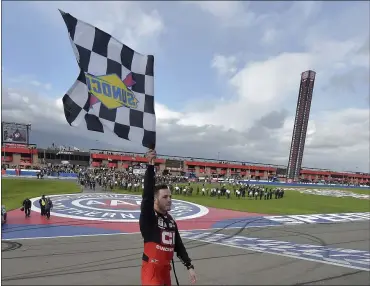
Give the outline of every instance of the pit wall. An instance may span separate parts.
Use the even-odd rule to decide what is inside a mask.
[[[18,169],[17,169],[9,169],[5,170],[2,170],[2,176],[5,177],[16,177],[33,178],[37,178],[37,175],[39,172],[39,170]],[[54,178],[65,179],[77,179],[77,174],[75,173],[59,173],[59,177],[58,174],[54,172],[49,176],[45,176],[42,178],[49,178],[56,179]]]

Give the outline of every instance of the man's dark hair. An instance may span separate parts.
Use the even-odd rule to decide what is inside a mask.
[[[169,189],[168,185],[164,184],[158,184],[160,185],[156,185],[154,189],[154,195],[156,198],[157,194],[158,196],[159,190],[164,189]]]

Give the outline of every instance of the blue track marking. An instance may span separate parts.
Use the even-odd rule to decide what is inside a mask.
[[[366,251],[340,248],[331,248],[317,245],[299,244],[283,241],[247,237],[243,236],[233,236],[231,237],[226,234],[215,233],[204,231],[183,231],[180,235],[184,238],[197,241],[205,242],[248,250],[259,252],[272,254],[321,263],[361,270],[370,271],[370,252]]]
[[[325,214],[299,215],[292,215],[270,216],[246,217],[242,217],[224,220],[217,222],[211,226],[213,228],[236,228],[265,227],[270,226],[289,225],[312,224],[334,223],[338,223],[360,221],[370,221],[370,213],[366,212],[367,213],[347,213]]]

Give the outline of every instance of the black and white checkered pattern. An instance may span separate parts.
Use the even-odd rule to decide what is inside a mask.
[[[156,136],[156,117],[154,107],[154,56],[140,54],[123,44],[107,33],[64,12],[60,11],[67,27],[71,43],[80,69],[80,73],[76,81],[63,97],[64,111],[67,122],[72,126],[78,126],[84,118],[88,130],[104,133],[108,130],[115,133],[119,137],[130,141],[139,143],[148,148],[155,146]],[[116,109],[109,109],[100,102],[94,104],[93,108],[90,108],[90,97],[92,96],[87,87],[85,73],[97,76],[115,74],[123,80],[131,72],[135,83],[132,87],[132,91],[138,100],[138,107],[134,109],[123,106]]]

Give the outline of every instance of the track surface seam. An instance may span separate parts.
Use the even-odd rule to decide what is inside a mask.
[[[26,284],[31,285],[57,285],[80,285],[84,284],[97,285],[109,284],[114,285],[139,285],[142,248],[142,240],[139,233],[129,235],[108,235],[88,237],[77,237],[46,239],[14,240],[2,242],[2,254],[3,258],[2,269],[2,285]],[[370,271],[361,271],[293,258],[263,253],[246,249],[240,249],[185,238],[186,247],[196,266],[198,277],[198,285],[208,285],[212,283],[216,285],[275,284],[292,284],[296,285],[315,284],[339,284],[366,285],[370,277]],[[331,247],[338,247],[370,251],[369,222],[352,222],[350,223],[305,225],[256,228],[222,228],[215,230],[207,230],[213,234],[222,234],[230,238],[237,236],[256,237],[263,239],[271,239]],[[182,285],[189,283],[187,273],[176,258],[176,272]]]

